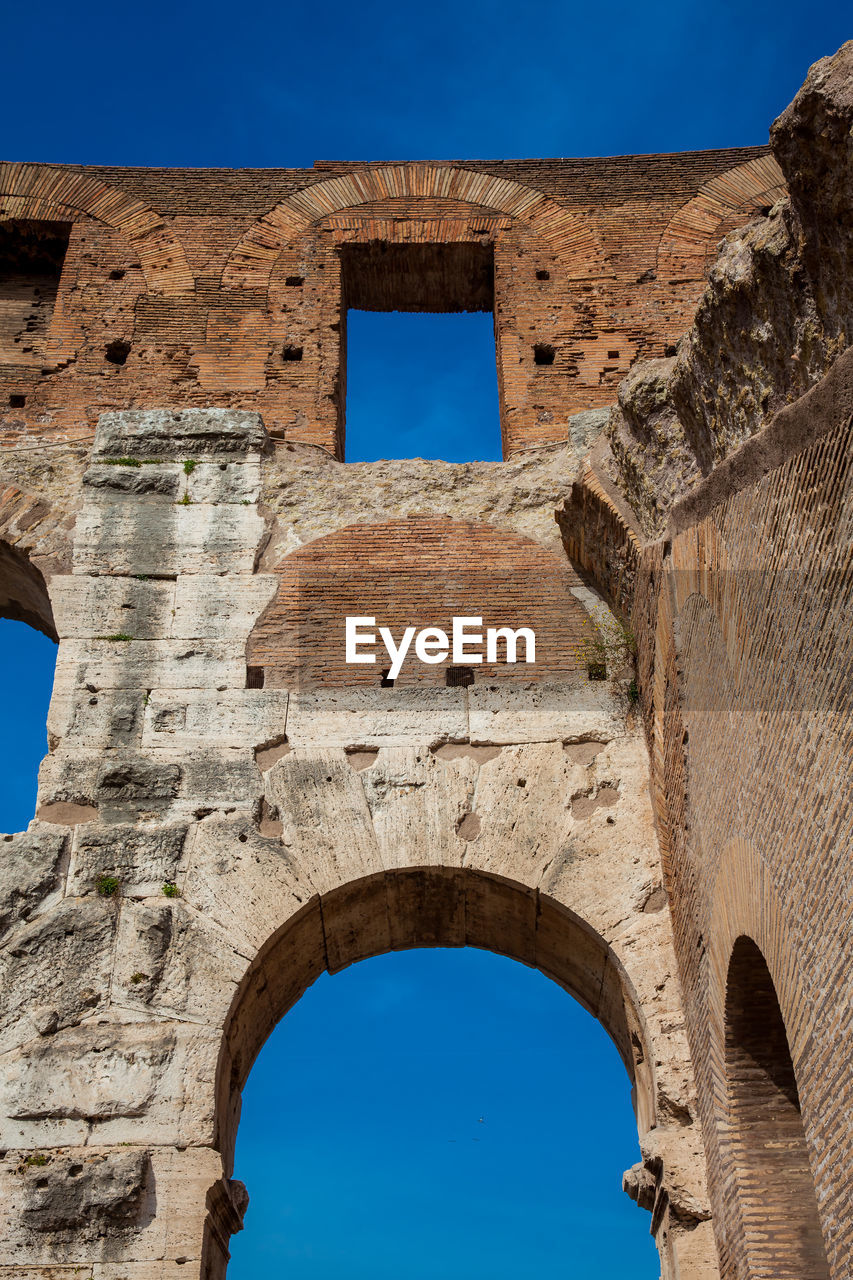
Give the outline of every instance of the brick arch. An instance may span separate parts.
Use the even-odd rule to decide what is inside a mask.
[[[450,628],[452,616],[481,615],[485,626],[531,626],[536,636],[536,665],[476,665],[477,679],[514,678],[525,680],[586,678],[585,644],[593,633],[589,613],[571,591],[581,583],[568,561],[532,540],[485,523],[429,516],[351,525],[310,542],[285,557],[274,570],[280,581],[275,595],[256,624],[247,642],[246,665],[264,669],[265,688],[376,686],[387,659],[384,647],[377,645],[375,664],[346,665],[344,651],[344,617],[373,615],[398,638],[406,626]],[[445,684],[446,664],[425,666],[411,656],[405,664],[398,684]]]
[[[284,244],[314,223],[342,211],[392,199],[414,198],[454,200],[520,219],[560,257],[570,279],[584,279],[611,273],[599,235],[587,221],[539,192],[516,181],[451,166],[416,163],[361,169],[310,185],[283,200],[250,227],[234,249],[223,271],[222,288],[266,290],[272,268]]]
[[[800,965],[800,929],[794,905],[781,895],[765,858],[753,842],[739,835],[724,847],[713,884],[711,911],[707,929],[709,1065],[713,1114],[703,1115],[703,1130],[709,1138],[709,1167],[717,1170],[722,1271],[750,1278],[768,1273],[782,1280],[824,1280],[829,1274],[820,1229],[811,1162],[821,1154],[809,1149],[821,1122],[810,1094],[819,1075],[807,1060],[815,1052],[813,1018],[817,995],[804,982],[806,976]],[[779,1155],[794,1155],[792,1170],[774,1169]],[[800,1104],[811,1119],[811,1137],[805,1132]],[[757,1032],[761,1039],[752,1045],[748,1041]],[[760,1060],[772,1049],[772,1059]]]
[[[166,226],[161,216],[153,209],[124,192],[104,182],[74,171],[51,170],[35,165],[4,163],[0,165],[0,219],[22,218],[73,221],[83,213],[120,231],[134,246],[138,254],[149,292],[181,297],[194,291],[194,280],[180,242]]]
[[[658,249],[657,266],[658,275],[667,279],[675,276],[700,280],[706,273],[718,242],[727,231],[733,229],[766,206],[771,205],[788,193],[784,176],[773,156],[768,154],[716,175],[702,186],[694,197],[677,211],[662,234]]]

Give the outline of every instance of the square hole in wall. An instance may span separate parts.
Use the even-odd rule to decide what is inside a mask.
[[[494,267],[492,246],[479,243],[423,245],[370,244],[345,246],[342,255],[342,287],[347,319],[343,345],[346,354],[345,401],[345,457],[348,462],[411,458],[442,459],[451,462],[502,459],[494,327]]]

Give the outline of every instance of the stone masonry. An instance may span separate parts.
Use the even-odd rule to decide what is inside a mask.
[[[195,173],[0,165],[0,389],[3,393],[0,608],[60,641],[36,817],[26,832],[5,836],[0,864],[0,1186],[0,1276],[16,1280],[221,1280],[249,1195],[231,1175],[242,1088],[267,1035],[319,974],[395,948],[476,945],[539,967],[595,1014],[612,1038],[633,1090],[642,1160],[624,1175],[625,1189],[650,1215],[665,1280],[843,1280],[853,1264],[850,934],[851,758],[851,271],[853,263],[853,44],[817,65],[771,133],[771,148],[600,161],[315,166],[311,171]],[[493,311],[505,461],[454,465],[413,460],[345,463],[346,308]],[[537,630],[537,666],[406,667],[395,684],[343,662],[343,615],[360,602],[392,624],[445,625],[459,612]]]

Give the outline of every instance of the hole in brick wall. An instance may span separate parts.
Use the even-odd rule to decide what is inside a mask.
[[[10,394],[8,400],[10,408],[23,408],[26,403],[26,396],[21,394]]]
[[[672,344],[665,346],[664,353],[667,358],[674,357],[677,353],[677,347]]]
[[[793,1063],[781,1009],[765,958],[752,940],[742,935],[733,946],[726,992],[726,1070],[731,1138],[726,1147],[735,1166],[732,1171],[743,1203],[753,1205],[753,1212],[744,1216],[742,1248],[747,1257],[760,1256],[763,1275],[795,1276],[800,1280],[828,1280],[829,1273],[820,1224]]]
[[[285,362],[292,362],[301,361],[303,357],[303,349],[301,346],[289,345],[284,345],[282,353],[282,357]]]
[[[550,279],[550,272],[546,270],[536,270],[536,279],[540,281],[546,281]]]
[[[265,672],[263,666],[247,666],[246,671],[246,689],[264,689]]]
[[[411,458],[440,459],[447,461],[499,460],[502,456],[494,327],[494,257],[491,243],[403,244],[377,243],[343,246],[341,253],[342,296],[347,315],[340,339],[347,366],[337,389],[340,433],[345,437],[347,461]]]
[[[608,360],[619,360],[619,350],[608,350],[607,355]]]
[[[130,344],[124,340],[118,339],[110,342],[105,349],[105,358],[108,362],[118,366],[123,366],[126,362],[131,349]]]
[[[466,687],[474,684],[474,673],[472,668],[467,666],[447,666],[445,673],[445,683],[447,687]]]
[[[387,688],[392,688],[395,684],[395,680],[390,678],[390,668],[386,668],[381,671],[380,676],[380,687]]]
[[[594,661],[587,664],[587,674],[589,680],[602,681],[607,679],[607,671],[606,662],[602,661]]]
[[[489,314],[440,315],[348,313],[346,400],[346,460],[351,462],[407,458],[440,459],[451,462],[502,459],[493,322]]]
[[[122,279],[125,277],[126,273],[124,269],[114,269],[109,274],[109,279],[117,281]]]
[[[41,364],[71,230],[71,223],[31,220],[9,219],[0,226],[0,357],[17,364]]]
[[[285,278],[285,285],[288,287],[301,287],[304,283],[304,277],[299,275],[290,275]]]
[[[544,366],[554,364],[555,354],[555,349],[551,344],[535,344],[533,350],[535,364]]]

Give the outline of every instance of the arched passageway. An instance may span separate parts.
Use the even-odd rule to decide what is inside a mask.
[[[784,1022],[770,973],[760,949],[748,937],[740,936],[734,945],[729,967],[726,1006],[726,1068],[731,1131],[731,1155],[735,1165],[749,1279],[771,1275],[774,1280],[825,1280],[829,1275],[802,1118],[797,1084]]]
[[[252,1197],[243,1232],[233,1239],[228,1280],[286,1271],[291,1280],[326,1280],[343,1274],[363,1280],[424,1279],[440,1274],[451,1280],[509,1280],[521,1274],[597,1275],[602,1280],[657,1280],[660,1268],[645,1216],[624,1196],[618,1175],[639,1156],[625,1070],[597,1022],[539,972],[490,953],[470,949],[411,951],[366,960],[334,976],[324,975],[280,1023],[260,1054],[244,1091],[235,1169]]]
[[[685,1117],[674,1126],[666,1079],[673,1066],[663,1063],[657,1010],[648,1006],[645,990],[638,994],[618,952],[597,929],[549,895],[506,877],[463,867],[417,866],[367,875],[304,902],[258,951],[231,1006],[217,1075],[216,1144],[222,1154],[227,1179],[209,1196],[202,1274],[206,1280],[221,1280],[227,1267],[229,1235],[240,1228],[245,1201],[241,1184],[228,1180],[234,1168],[234,1150],[241,1107],[241,1093],[257,1055],[281,1019],[325,970],[334,973],[368,957],[410,949],[471,947],[503,955],[539,970],[567,991],[600,1022],[614,1044],[626,1070],[646,1166],[636,1165],[628,1193],[653,1212],[652,1225],[667,1277],[681,1264],[684,1276],[696,1280],[714,1274],[697,1251],[708,1224],[700,1202],[685,1190],[694,1170],[701,1170],[698,1133]],[[668,1185],[669,1171],[680,1166],[687,1179],[678,1195],[678,1212],[673,1215]],[[648,949],[645,972],[636,972],[641,984],[651,981],[658,961]],[[645,914],[651,931],[656,931],[655,913]]]

